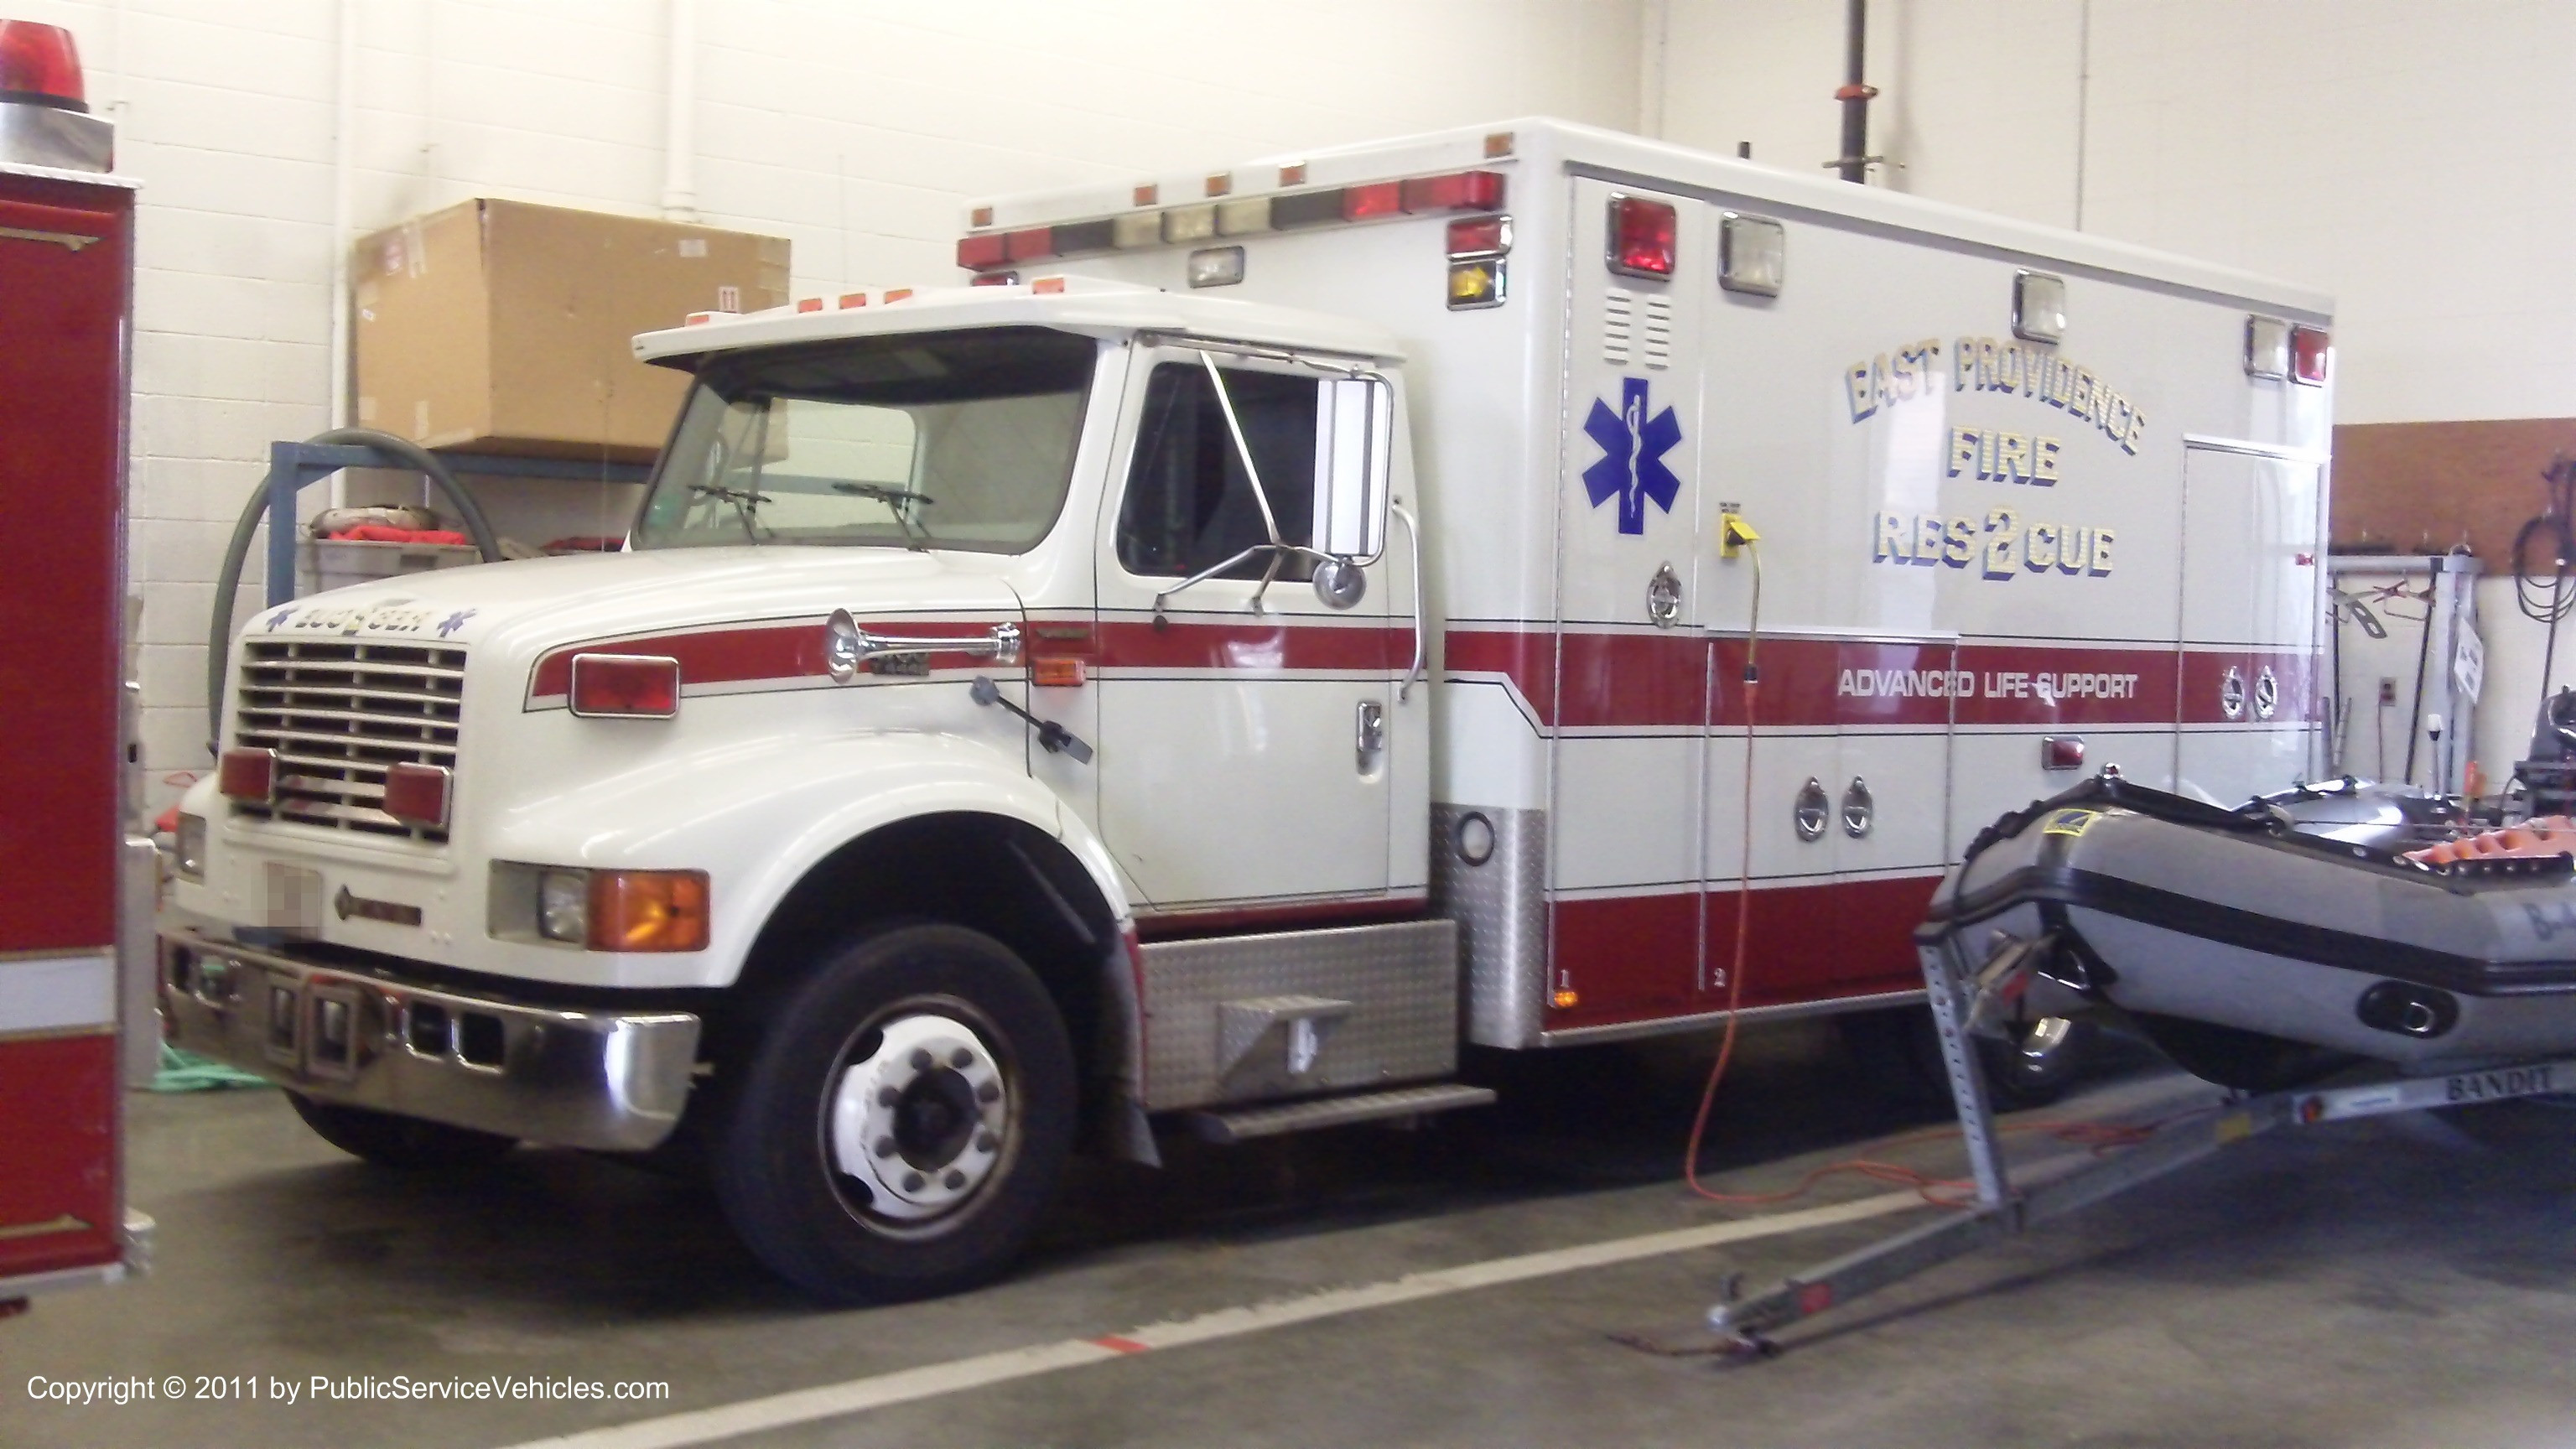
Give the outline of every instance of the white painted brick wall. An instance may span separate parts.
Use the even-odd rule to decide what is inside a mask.
[[[2104,0],[1909,0],[1872,6],[1868,76],[1884,93],[1873,108],[1872,147],[1904,165],[1876,177],[1880,185],[2059,225],[2076,224],[2077,76],[2088,65],[2081,221],[2083,229],[2322,287],[2338,296],[2338,412],[2348,422],[2576,415],[2576,273],[2559,256],[2576,216],[2576,154],[2554,93],[2576,44],[2576,7],[2554,0]],[[1673,0],[1666,134],[1715,151],[1752,139],[1756,159],[1807,172],[1837,154],[1842,8],[1806,0]]]
[[[1237,161],[1254,155],[1540,111],[1623,125],[1636,114],[1637,0],[992,0],[972,6],[886,0],[701,0],[697,188],[707,221],[792,237],[802,294],[863,282],[948,279],[965,196]],[[327,426],[338,14],[331,0],[10,0],[10,16],[70,26],[82,47],[93,104],[119,119],[120,166],[145,182],[139,220],[130,560],[142,595],[145,764],[153,781],[207,764],[202,643],[223,539],[265,471],[267,445]],[[658,0],[358,0],[353,225],[361,233],[477,195],[658,215],[662,182],[665,6]],[[494,511],[536,527],[612,533],[619,523],[552,500],[512,500]],[[239,608],[257,608],[263,575],[256,546]]]

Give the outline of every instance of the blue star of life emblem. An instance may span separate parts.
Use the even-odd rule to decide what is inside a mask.
[[[1643,534],[1646,501],[1651,498],[1666,514],[1672,511],[1680,486],[1680,479],[1660,460],[1681,441],[1681,427],[1671,406],[1648,418],[1648,381],[1637,378],[1622,378],[1622,408],[1615,413],[1606,402],[1596,398],[1583,430],[1605,454],[1581,474],[1592,506],[1596,508],[1615,497],[1618,501],[1617,526],[1620,533]]]
[[[449,637],[464,626],[466,622],[479,611],[472,609],[467,609],[452,614],[438,625],[436,631],[441,638]]]

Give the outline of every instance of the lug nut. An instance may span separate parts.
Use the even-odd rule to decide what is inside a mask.
[[[915,1071],[929,1071],[935,1064],[935,1059],[927,1049],[915,1049],[910,1058],[910,1064]]]
[[[988,1130],[979,1133],[975,1141],[976,1150],[988,1154],[994,1152],[998,1145],[998,1139],[995,1134]]]
[[[959,1170],[951,1170],[944,1176],[943,1183],[946,1188],[952,1191],[960,1189],[965,1185],[966,1179],[965,1174]]]
[[[964,1047],[959,1047],[950,1055],[950,1065],[954,1068],[962,1071],[973,1065],[975,1059],[972,1051]]]
[[[903,1181],[904,1190],[908,1192],[917,1192],[925,1186],[925,1179],[923,1175],[917,1172],[907,1173]]]
[[[888,1158],[895,1154],[897,1147],[895,1139],[890,1136],[883,1136],[878,1139],[873,1148],[874,1155],[880,1158]]]
[[[977,1090],[977,1101],[988,1104],[997,1101],[1001,1095],[1001,1090],[997,1082],[986,1081]]]
[[[897,1104],[901,1098],[898,1090],[891,1086],[886,1086],[879,1089],[876,1099],[880,1106],[891,1107]]]

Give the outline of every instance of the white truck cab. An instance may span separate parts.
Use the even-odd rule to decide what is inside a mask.
[[[953,1289],[1009,1261],[1077,1143],[1151,1161],[1158,1119],[1226,1140],[1490,1101],[1455,1078],[1461,1042],[1526,1049],[1920,1000],[1908,935],[1937,877],[1978,825],[2093,764],[2220,796],[2289,783],[2316,755],[2325,300],[2193,263],[1537,120],[979,209],[958,254],[974,286],[874,289],[644,335],[637,355],[697,377],[622,553],[406,576],[272,608],[239,632],[217,775],[190,790],[161,986],[178,1041],[277,1079],[324,1137],[382,1162],[472,1161],[520,1142],[703,1153],[731,1219],[768,1264],[828,1298],[881,1298]]]

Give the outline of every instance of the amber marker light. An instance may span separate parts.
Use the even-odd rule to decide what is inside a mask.
[[[630,952],[691,952],[706,949],[710,935],[709,878],[705,871],[602,870],[591,873],[588,908],[588,948],[596,950]]]

